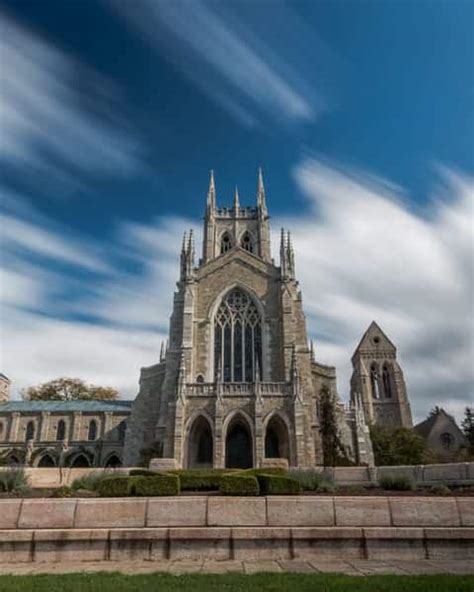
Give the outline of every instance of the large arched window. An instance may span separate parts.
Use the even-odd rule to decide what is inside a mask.
[[[91,420],[89,424],[88,433],[88,441],[92,441],[96,440],[97,436],[97,423],[95,420]]]
[[[375,399],[380,399],[380,392],[379,375],[377,366],[374,362],[371,367],[370,377],[371,383],[372,397]]]
[[[231,250],[232,246],[232,241],[229,233],[225,232],[221,239],[221,254],[224,254]]]
[[[257,366],[261,370],[262,350],[262,324],[259,312],[254,302],[245,292],[237,288],[230,291],[224,298],[219,307],[215,316],[215,341],[214,345],[215,361],[215,377],[219,376],[223,382],[254,382]]]
[[[249,232],[245,232],[241,240],[241,247],[245,250],[251,253],[255,252],[254,251],[254,246],[252,238]]]
[[[26,441],[34,439],[35,431],[35,425],[33,421],[29,421],[26,428],[25,439]]]
[[[384,364],[383,368],[382,375],[383,388],[385,397],[390,398],[392,397],[390,370],[388,364]]]
[[[57,428],[56,440],[61,441],[65,439],[66,426],[64,420],[60,420],[58,423]]]

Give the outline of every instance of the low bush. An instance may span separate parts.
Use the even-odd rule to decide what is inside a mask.
[[[28,478],[22,468],[8,468],[0,470],[0,486],[3,491],[11,493],[23,494],[29,492],[31,488]]]
[[[92,472],[84,475],[75,479],[74,480],[71,485],[71,489],[75,491],[79,490],[98,491],[99,486],[103,480],[108,479],[112,477],[111,473],[103,472]]]
[[[219,492],[224,495],[247,496],[258,496],[260,491],[258,479],[253,475],[238,473],[235,474],[231,474],[223,475],[220,480],[220,485]]]
[[[135,476],[129,478],[129,490],[132,495],[143,496],[172,496],[179,495],[180,491],[180,481],[178,475],[166,474],[160,474],[162,475],[150,476]]]
[[[57,488],[52,492],[51,497],[56,498],[64,498],[71,497],[74,495],[74,491],[71,487],[67,486],[62,486],[58,488]]]
[[[403,491],[411,491],[415,489],[415,485],[409,477],[405,476],[388,476],[382,477],[379,481],[379,485],[382,489],[386,490]]]
[[[182,491],[218,491],[220,486],[221,477],[226,474],[230,474],[230,471],[225,469],[189,469],[185,470],[179,470],[167,472],[167,474],[173,474],[178,476],[180,480],[180,487]]]
[[[102,480],[98,485],[97,491],[101,497],[123,497],[129,495],[130,478],[125,475],[110,477],[108,477]]]
[[[332,493],[337,490],[337,486],[332,480],[327,478],[322,472],[315,469],[300,469],[296,468],[294,469],[289,469],[288,476],[298,481],[304,491],[310,491],[324,493]]]
[[[450,495],[452,492],[450,488],[446,485],[441,483],[439,484],[435,484],[431,486],[429,491],[433,494],[440,495]]]
[[[258,481],[261,495],[297,495],[301,494],[302,490],[301,484],[297,480],[287,476],[264,474],[257,474],[256,477]]]
[[[132,469],[128,472],[129,476],[149,476],[151,477],[156,476],[160,474],[159,472],[143,468],[144,469],[138,468],[140,469]]]
[[[258,475],[271,475],[284,476],[288,475],[288,471],[281,467],[271,467],[267,468],[257,468],[245,469],[238,472],[244,474],[257,476]]]

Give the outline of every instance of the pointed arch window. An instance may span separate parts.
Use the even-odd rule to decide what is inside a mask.
[[[384,364],[382,372],[382,376],[383,388],[385,397],[390,398],[392,397],[391,380],[391,376],[390,369],[388,364]]]
[[[225,254],[226,253],[232,249],[232,242],[230,234],[227,232],[225,232],[221,240],[221,249],[220,247],[221,254]]]
[[[35,435],[35,425],[33,421],[29,421],[26,428],[25,439],[26,441],[31,440],[33,440]]]
[[[239,289],[232,289],[224,298],[219,307],[215,316],[214,327],[214,334],[215,376],[224,382],[254,382],[257,368],[261,369],[262,353],[262,322],[260,314],[255,304],[248,294]]]
[[[374,363],[371,367],[370,377],[371,383],[371,387],[372,395],[373,399],[380,399],[380,389],[379,374],[378,369],[376,364]]]
[[[254,244],[252,238],[252,237],[249,232],[245,232],[241,240],[241,247],[245,250],[251,253],[254,253]]]
[[[66,426],[64,420],[59,420],[57,427],[56,440],[61,441],[65,439]]]
[[[88,439],[89,441],[93,441],[97,439],[97,423],[95,420],[91,420],[89,424],[88,433]]]

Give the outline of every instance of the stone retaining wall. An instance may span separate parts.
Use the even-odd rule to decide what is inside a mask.
[[[376,497],[256,497],[185,496],[165,498],[79,499],[17,499],[0,500],[0,562],[116,560],[202,559],[270,559],[313,558],[337,559],[343,557],[378,559],[474,559],[474,498]]]
[[[385,467],[341,467],[329,468],[317,467],[316,471],[324,472],[339,485],[376,485],[379,479],[388,476],[405,476],[410,478],[415,484],[427,486],[441,482],[449,484],[466,485],[474,485],[474,463],[462,463]],[[127,472],[130,468],[113,469],[93,468],[25,468],[25,472],[28,476],[33,487],[53,488],[65,485],[69,485],[78,477],[93,472]]]

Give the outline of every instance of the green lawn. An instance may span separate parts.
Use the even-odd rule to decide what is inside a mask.
[[[474,592],[474,576],[448,575],[404,576],[378,576],[356,577],[333,574],[266,574],[244,575],[237,574],[223,575],[186,575],[176,576],[165,574],[151,574],[130,576],[113,573],[90,574],[17,576],[0,576],[0,592],[7,592],[187,592],[311,592]]]

